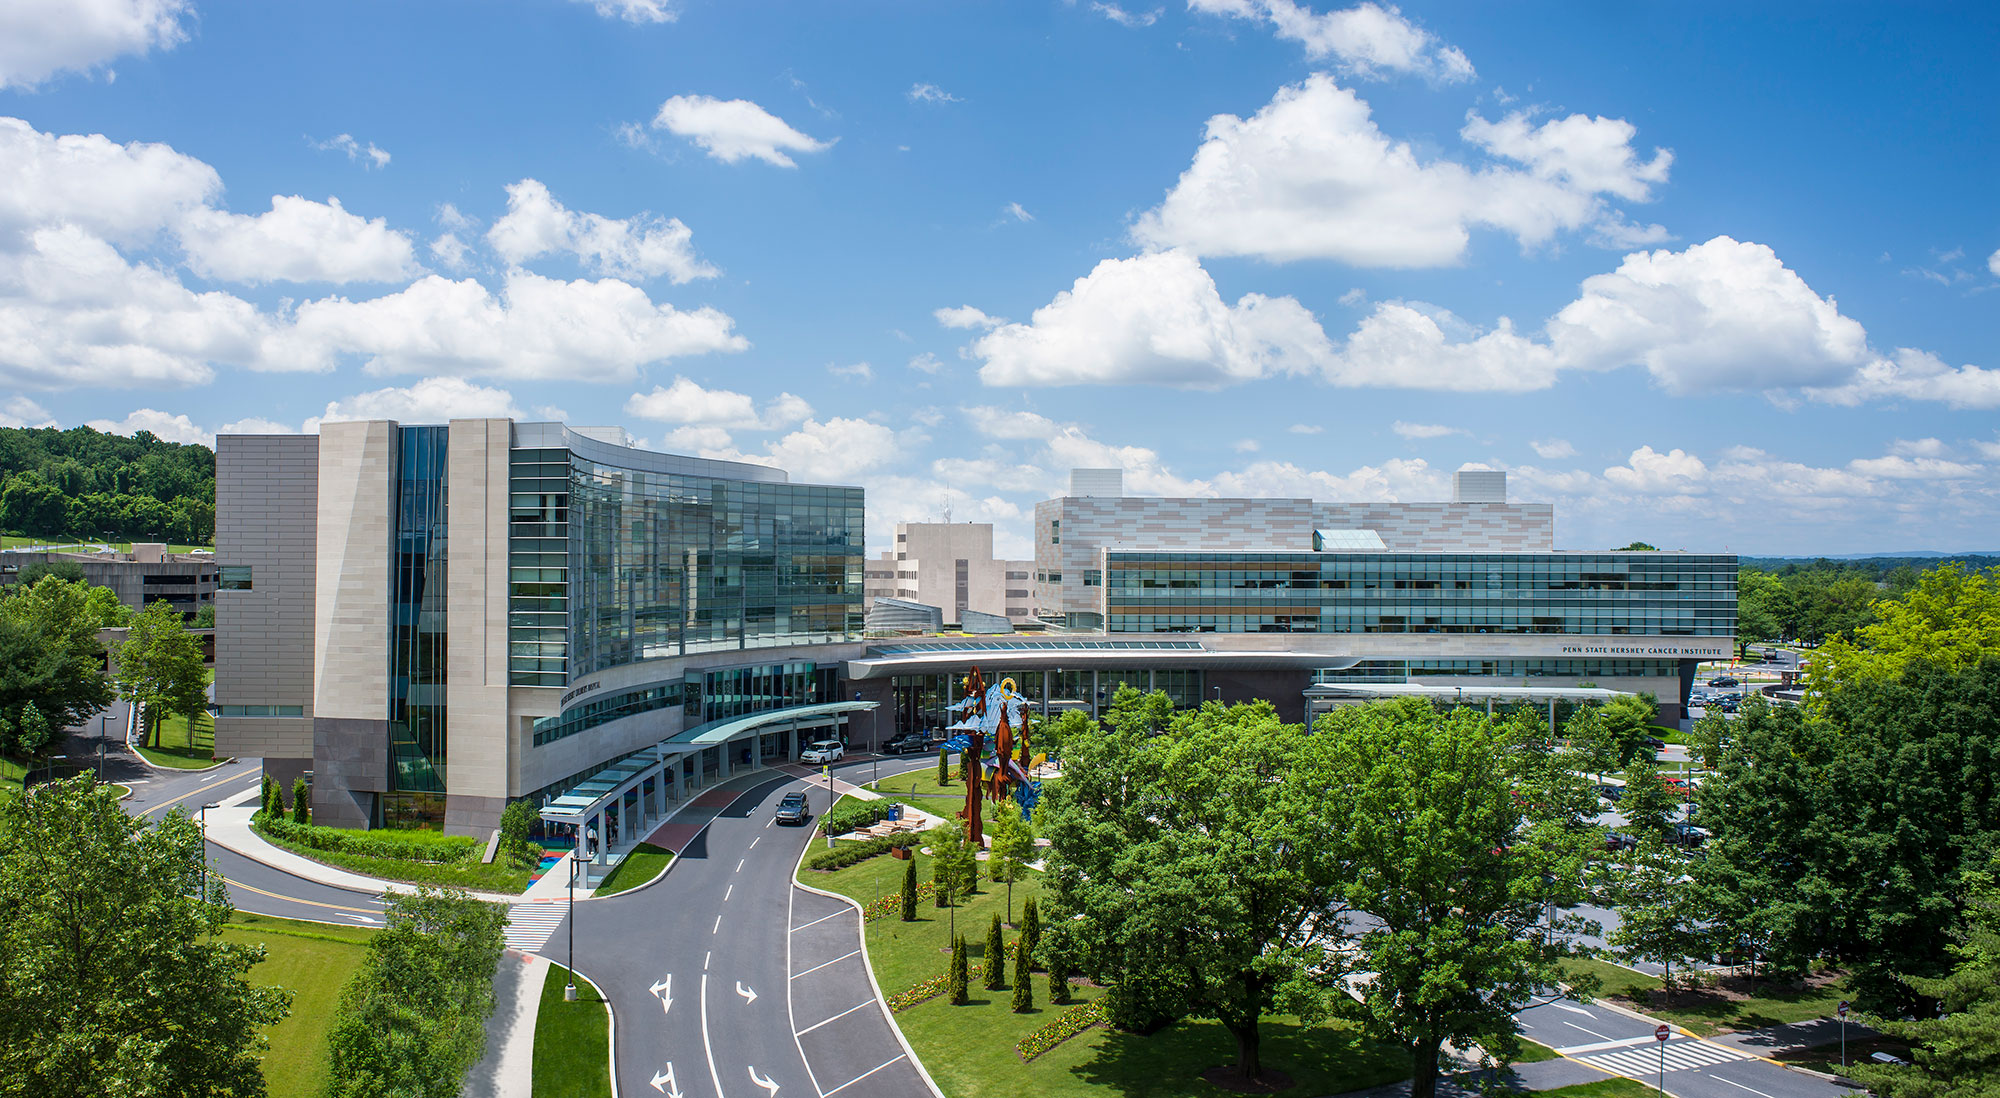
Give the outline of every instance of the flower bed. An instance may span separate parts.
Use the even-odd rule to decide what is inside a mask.
[[[900,1013],[947,992],[950,982],[949,973],[943,973],[921,982],[902,992],[888,998],[887,1002],[892,1013]],[[973,962],[968,965],[968,982],[983,977],[984,970],[982,962]]]
[[[1031,1061],[1070,1038],[1094,1026],[1105,1023],[1108,1017],[1105,997],[1065,1011],[1049,1023],[1033,1031],[1016,1044],[1015,1049],[1024,1061]]]
[[[870,921],[891,915],[901,915],[901,892],[884,895],[863,909],[864,921]],[[916,889],[916,897],[919,903],[931,899],[935,893],[935,885],[929,882],[920,882]]]

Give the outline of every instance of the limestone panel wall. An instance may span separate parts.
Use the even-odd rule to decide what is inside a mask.
[[[313,756],[314,673],[317,509],[319,438],[309,435],[222,435],[216,445],[216,564],[250,567],[252,589],[218,592],[216,603],[215,701],[219,705],[300,706],[303,716],[294,718],[219,718],[216,722],[216,748],[219,754],[253,758],[305,760]]]
[[[314,634],[314,713],[316,717],[382,721],[388,716],[388,640],[390,636],[392,489],[398,426],[386,421],[322,424],[319,437]]]
[[[509,420],[502,419],[451,420],[448,439],[449,513],[446,609],[448,633],[445,694],[448,718],[447,830],[474,830],[495,825],[509,792],[507,650]]]

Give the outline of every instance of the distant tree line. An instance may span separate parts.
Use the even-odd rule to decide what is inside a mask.
[[[1878,599],[1899,599],[1917,587],[1925,571],[1953,563],[1972,573],[2000,571],[2000,556],[1969,555],[1955,558],[1886,557],[1836,561],[1823,558],[1809,561],[1742,557],[1739,565],[1738,644],[1783,640],[1817,645],[1835,636],[1855,637],[1857,631],[1877,620],[1871,607]]]
[[[215,455],[207,446],[164,442],[145,430],[128,437],[81,426],[63,430],[51,428],[0,428],[0,533],[55,539],[72,537],[124,541],[153,539],[203,545],[213,540]]]

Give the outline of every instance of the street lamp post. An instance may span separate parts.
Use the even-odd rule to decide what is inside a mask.
[[[106,741],[107,731],[106,726],[108,711],[100,712],[100,735],[98,739],[98,780],[101,784],[103,778],[103,766],[106,748]]]
[[[574,894],[579,862],[578,855],[583,848],[582,824],[572,824],[575,844],[571,855],[566,918],[567,928],[567,961],[566,965],[568,978],[564,994],[566,1002],[574,1002],[577,998],[574,969]]]
[[[201,889],[202,901],[205,905],[207,901],[206,883],[209,872],[205,818],[207,810],[220,807],[216,802],[209,802],[201,805],[199,811],[199,824],[202,841],[202,878]]]

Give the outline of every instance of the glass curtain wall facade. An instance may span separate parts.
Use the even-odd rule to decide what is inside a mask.
[[[520,449],[510,450],[509,571],[509,685],[562,686],[567,682],[568,662],[569,489],[570,465],[568,449]]]
[[[1729,636],[1735,632],[1737,568],[1736,557],[1646,553],[1400,554],[1346,553],[1332,554],[1107,552],[1107,629],[1112,632],[1286,632],[1540,634]]]
[[[1198,708],[1206,694],[1204,671],[1184,669],[1109,668],[1097,670],[1059,670],[991,673],[989,681],[1011,676],[1030,705],[1033,720],[1040,722],[1045,681],[1051,720],[1061,709],[1082,708],[1094,717],[1100,715],[1122,684],[1141,691],[1164,691],[1177,708]],[[957,718],[944,708],[962,694],[960,685],[967,671],[895,676],[892,681],[893,734],[915,731],[943,737],[945,727]]]
[[[447,450],[448,428],[440,426],[400,427],[394,480],[389,705],[391,782],[395,792],[440,793],[445,789],[448,740],[445,701],[446,647]]]
[[[860,488],[753,482],[614,467],[572,455],[567,506],[569,544],[564,579],[570,627],[567,667],[570,679],[635,661],[714,651],[853,640],[862,630],[863,493]]]

